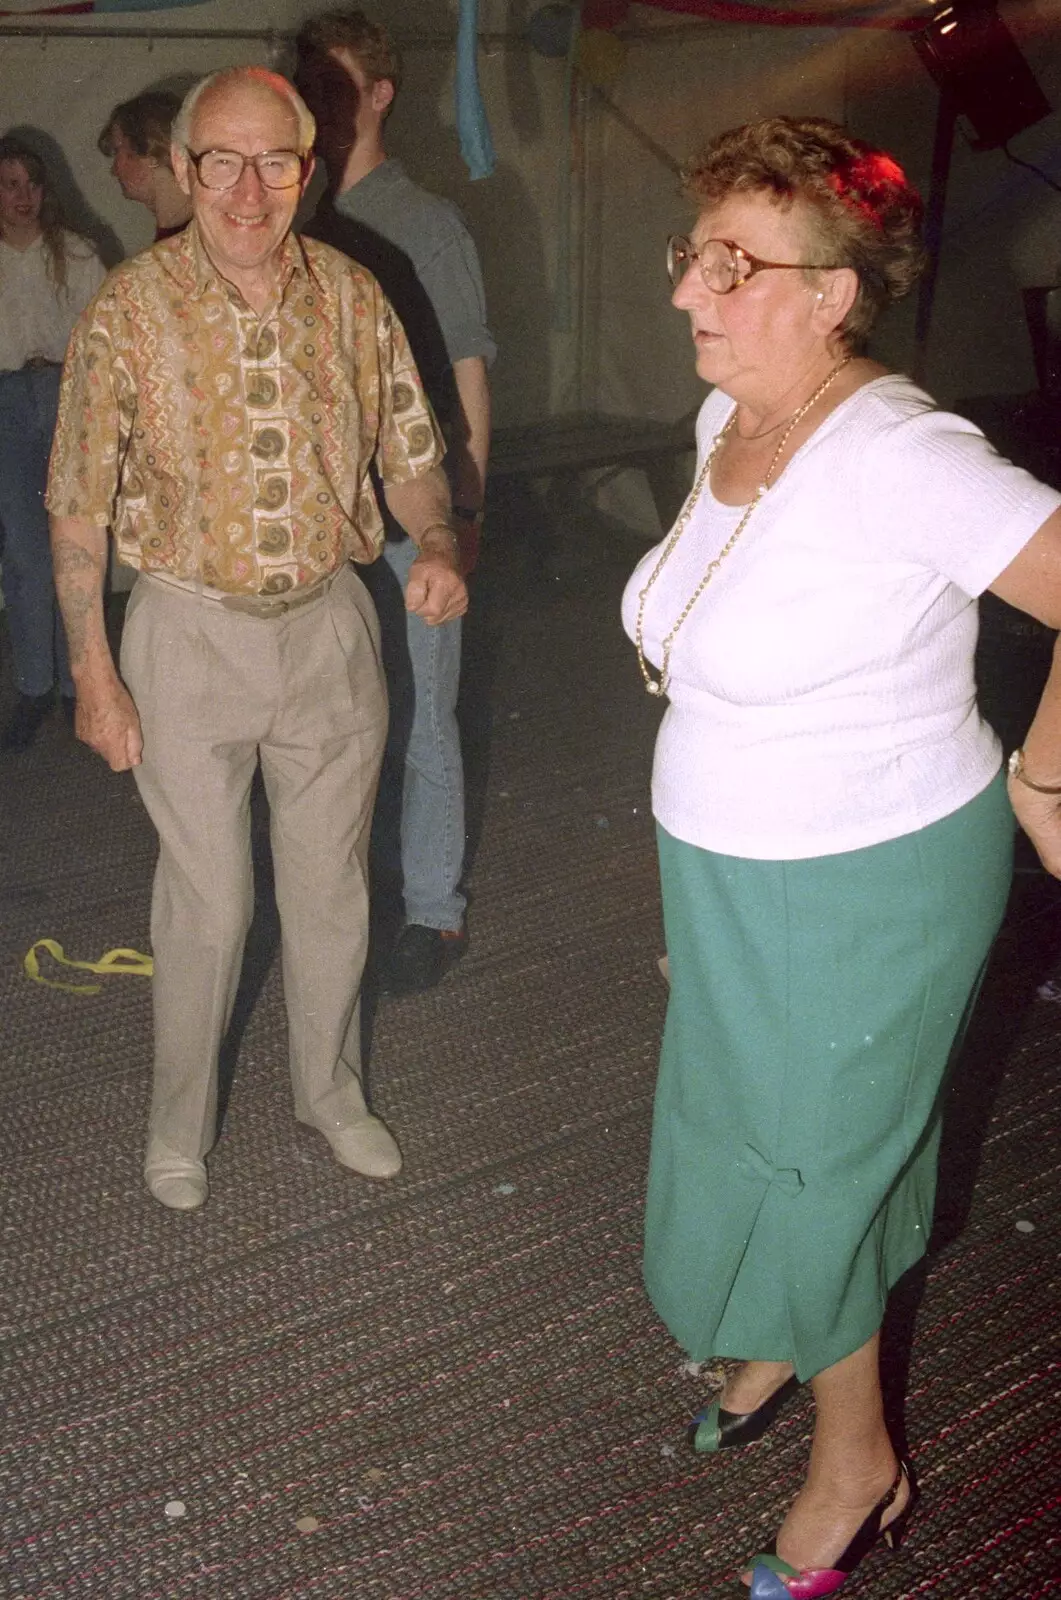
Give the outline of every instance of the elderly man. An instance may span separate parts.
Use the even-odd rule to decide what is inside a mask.
[[[416,185],[385,149],[384,129],[402,79],[401,56],[384,28],[357,9],[329,10],[307,20],[299,31],[297,81],[318,121],[318,150],[328,171],[330,197],[307,229],[370,267],[399,313],[437,417],[448,439],[446,466],[469,572],[478,546],[490,439],[489,367],[497,351],[486,321],[483,285],[476,248],[456,207]],[[466,900],[461,887],[465,848],[464,778],[456,710],[461,666],[461,623],[429,631],[417,616],[401,612],[400,594],[416,549],[398,527],[389,526],[383,557],[368,580],[380,614],[392,715],[377,830],[379,877],[399,878],[405,920],[382,970],[383,985],[395,993],[422,990],[437,982],[464,950]],[[398,850],[394,850],[393,812],[398,812]]]
[[[174,127],[174,172],[193,203],[190,227],[116,269],[75,330],[66,370],[49,493],[58,586],[78,696],[76,731],[117,770],[131,767],[161,840],[152,907],[156,1055],[145,1181],[162,1205],[191,1211],[207,1198],[206,1157],[215,1135],[218,1048],[231,1013],[252,906],[248,795],[260,759],[270,811],[296,1118],[323,1133],[341,1164],[370,1178],[393,1177],[402,1162],[391,1133],[367,1111],[361,1085],[358,998],[367,940],[366,843],[387,719],[374,609],[348,560],[373,561],[383,538],[368,471],[382,481],[387,505],[417,543],[405,603],[430,626],[446,624],[467,608],[438,434],[401,326],[372,276],[327,246],[291,235],[293,216],[312,169],[313,117],[285,79],[253,67],[208,77],[188,95]],[[101,599],[108,523],[122,559],[140,570],[129,604],[118,676],[106,641]]]

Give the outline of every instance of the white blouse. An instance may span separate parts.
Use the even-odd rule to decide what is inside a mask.
[[[999,744],[976,710],[973,662],[978,620],[975,601],[1061,503],[1061,496],[999,456],[970,422],[942,411],[908,379],[890,374],[864,386],[839,405],[800,449],[751,514],[742,535],[679,630],[670,656],[670,701],[656,743],[652,791],[654,816],[673,837],[719,853],[763,859],[796,859],[857,849],[914,831],[953,812],[984,789],[1000,766]],[[646,597],[644,622],[645,655],[658,668],[664,638],[741,516],[741,510],[719,504],[705,487],[688,526]],[[697,431],[700,463],[734,406],[716,389],[701,408]],[[660,560],[661,544],[640,562],[623,594],[623,626],[633,639],[641,590]]]
[[[74,324],[106,276],[104,268],[90,244],[68,231],[64,236],[66,245],[67,281],[63,290],[58,290],[47,270],[47,253],[42,236],[21,252],[0,239],[0,372],[20,369],[29,359],[38,358],[62,362]]]

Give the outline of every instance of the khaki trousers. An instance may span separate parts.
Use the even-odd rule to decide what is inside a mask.
[[[129,597],[120,666],[141,718],[145,748],[135,781],[161,840],[151,913],[155,1052],[149,1141],[187,1159],[202,1160],[216,1138],[218,1051],[232,1012],[253,905],[250,818],[251,782],[260,756],[267,798],[282,948],[295,1117],[320,1129],[350,1125],[366,1115],[361,1085],[359,998],[368,937],[367,842],[388,718],[375,610],[358,576],[347,566],[320,597],[282,617],[265,619],[230,611],[215,601],[142,574]]]

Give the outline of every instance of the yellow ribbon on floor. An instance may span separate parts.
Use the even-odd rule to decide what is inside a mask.
[[[75,984],[48,979],[41,975],[37,952],[43,949],[61,965],[102,975],[131,975],[149,977],[153,976],[153,961],[151,957],[133,949],[117,948],[107,951],[99,961],[79,961],[68,958],[60,944],[52,939],[43,938],[35,942],[24,958],[24,969],[30,979],[45,986],[76,994],[93,995],[101,992],[102,984]]]

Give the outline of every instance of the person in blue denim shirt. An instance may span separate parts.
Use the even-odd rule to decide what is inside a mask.
[[[44,498],[49,454],[56,421],[61,367],[71,329],[104,277],[104,268],[89,243],[64,227],[40,157],[18,138],[0,137],[0,527],[2,531],[2,583],[17,686],[15,705],[0,735],[0,749],[8,753],[26,750],[54,705],[56,686],[70,715],[74,702],[65,637],[56,606]]]
[[[385,30],[356,10],[328,11],[308,21],[299,33],[297,83],[318,120],[318,148],[328,172],[329,194],[307,230],[343,250],[373,271],[403,322],[427,392],[448,441],[446,463],[455,512],[461,523],[464,573],[476,563],[489,444],[490,400],[487,372],[497,349],[485,322],[485,300],[477,252],[457,207],[417,186],[384,149],[384,124],[401,81],[401,61]],[[400,881],[405,921],[383,968],[381,981],[391,992],[411,992],[432,986],[464,951],[466,902],[460,886],[464,854],[464,782],[456,709],[460,672],[461,622],[430,629],[401,606],[401,595],[416,548],[391,519],[383,560],[363,573],[380,613],[391,707],[391,729],[382,777],[377,848],[377,887],[386,895],[388,878]]]

